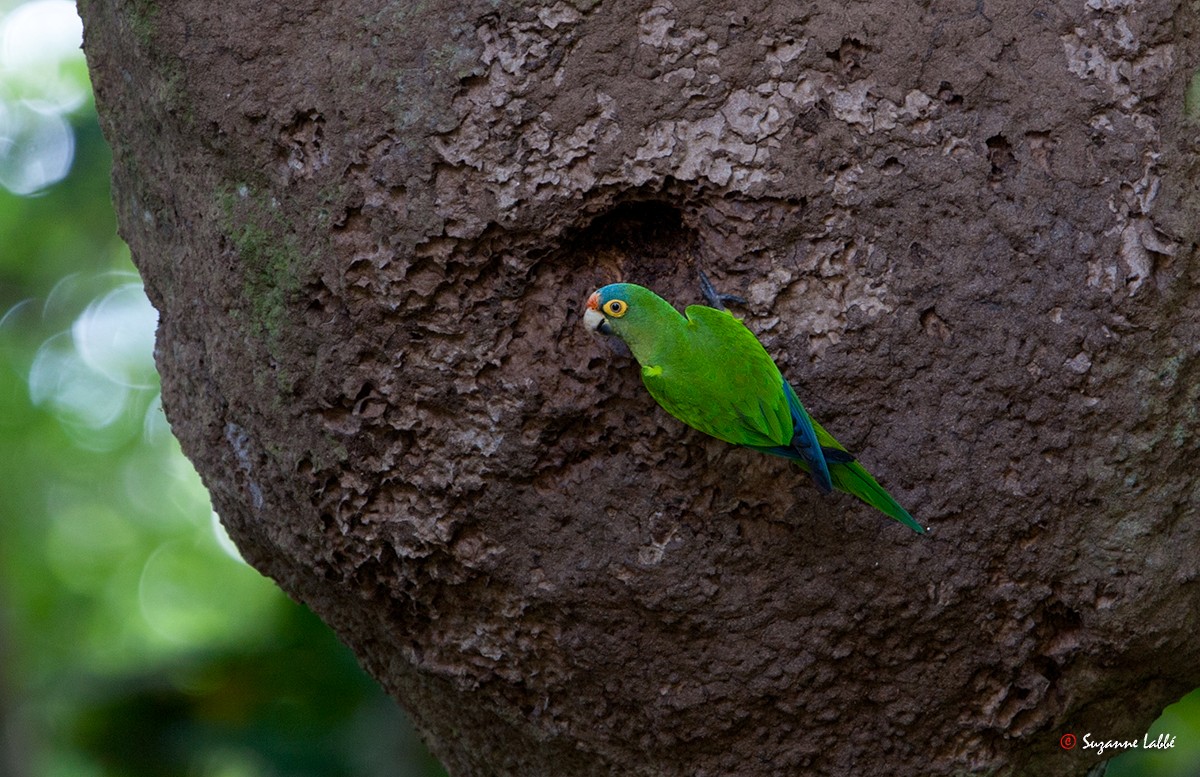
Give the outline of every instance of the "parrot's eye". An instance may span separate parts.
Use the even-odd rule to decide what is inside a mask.
[[[613,299],[604,304],[603,309],[606,314],[615,318],[620,318],[626,313],[628,306],[625,302],[619,299]]]

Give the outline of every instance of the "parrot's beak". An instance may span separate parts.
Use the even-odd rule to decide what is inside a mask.
[[[583,318],[584,325],[590,330],[598,331],[603,334],[612,334],[612,331],[606,319],[599,309],[599,296],[598,292],[593,292],[587,300]]]

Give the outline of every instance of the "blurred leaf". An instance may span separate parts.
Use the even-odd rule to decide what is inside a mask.
[[[1110,761],[1106,777],[1194,777],[1200,773],[1200,688],[1167,708],[1142,739],[1142,744],[1158,742],[1171,743],[1169,747],[1131,749]],[[1160,740],[1160,735],[1166,735]]]

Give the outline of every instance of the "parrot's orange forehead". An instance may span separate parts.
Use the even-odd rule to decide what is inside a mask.
[[[587,300],[586,304],[586,308],[590,310],[599,310],[599,292],[597,291],[591,294]]]

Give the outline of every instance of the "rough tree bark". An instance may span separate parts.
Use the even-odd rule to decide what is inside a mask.
[[[1200,60],[1196,4],[1167,0],[973,3],[713,2],[706,0],[335,2],[85,0],[86,49],[113,158],[119,223],[161,316],[158,350],[166,410],[230,532],[249,561],[327,620],[414,719],[453,775],[1084,774],[1096,752],[1059,748],[1063,733],[1135,739],[1166,705],[1200,683],[1197,483],[1200,305],[1197,268],[1197,123],[1185,96]],[[680,304],[698,301],[695,267],[750,300],[743,313],[813,410],[933,532],[921,539],[846,496],[823,498],[788,464],[689,432],[654,406],[628,357],[578,326],[585,294],[618,276],[652,286]]]

